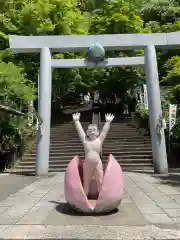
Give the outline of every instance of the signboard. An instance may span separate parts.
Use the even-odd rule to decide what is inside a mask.
[[[143,93],[142,95],[142,89],[140,85],[139,91],[140,103],[142,106],[143,104],[143,95],[142,97]]]
[[[34,121],[33,114],[33,105],[34,105],[33,101],[29,101],[28,104],[28,126],[32,126],[33,124],[33,119]]]
[[[39,112],[39,108],[40,96],[40,83],[39,74],[39,70],[38,72],[38,110]]]
[[[147,85],[145,84],[143,84],[144,96],[144,108],[147,109],[148,109],[148,102],[147,89]]]
[[[171,131],[174,126],[176,122],[176,117],[177,109],[177,105],[173,104],[169,104],[169,133]]]

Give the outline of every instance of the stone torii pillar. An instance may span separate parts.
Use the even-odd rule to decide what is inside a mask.
[[[37,132],[37,136],[36,157],[36,175],[39,176],[47,175],[49,167],[49,157],[50,139],[50,135],[51,113],[51,99],[52,81],[52,77],[51,56],[50,49],[47,47],[43,47],[40,52],[40,62],[39,83],[39,91],[38,108],[38,112],[39,116],[42,120],[42,122]]]
[[[162,111],[160,93],[159,81],[158,72],[158,68],[157,63],[155,46],[153,45],[149,45],[145,47],[145,63],[146,79],[148,98],[149,117],[151,134],[152,146],[153,157],[154,169],[155,173],[162,173],[164,174],[168,173],[168,167],[167,158],[166,147],[164,130],[165,129],[161,128],[159,133],[157,133],[157,126],[162,115]]]

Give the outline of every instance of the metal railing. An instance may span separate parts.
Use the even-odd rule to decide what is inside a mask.
[[[0,105],[0,112],[4,112],[15,115],[24,116],[25,116],[25,113],[22,112],[14,109],[8,106]]]
[[[92,117],[92,124],[96,124],[98,127],[98,121],[97,114],[93,112]]]
[[[102,129],[101,122],[101,113],[99,111],[98,116],[98,126],[100,133]]]
[[[92,119],[92,124],[96,124],[99,130],[100,133],[102,129],[101,122],[101,116],[100,112],[96,113],[93,112]],[[102,150],[101,148],[101,152],[100,155],[102,159],[103,154]]]
[[[98,126],[100,133],[102,129],[101,118],[101,114],[99,111],[98,116]],[[100,154],[102,160],[103,155],[103,151],[101,147],[101,153]]]

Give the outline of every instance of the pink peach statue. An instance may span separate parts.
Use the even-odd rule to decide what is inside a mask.
[[[124,178],[122,170],[119,164],[113,156],[114,155],[110,154],[108,159],[108,163],[104,173],[103,169],[103,165],[100,157],[100,153],[103,143],[110,128],[110,124],[114,118],[114,115],[110,114],[106,114],[105,117],[106,122],[100,134],[97,125],[91,123],[88,127],[86,135],[80,123],[80,113],[74,113],[73,116],[73,120],[80,138],[83,144],[85,153],[85,159],[86,160],[82,161],[76,156],[72,159],[67,168],[65,174],[65,197],[67,202],[75,209],[79,211],[86,212],[109,212],[117,208],[121,201],[123,196],[124,190]]]

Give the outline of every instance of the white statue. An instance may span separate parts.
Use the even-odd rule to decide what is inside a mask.
[[[93,175],[95,178],[97,183],[98,191],[100,191],[103,179],[103,165],[100,156],[102,145],[105,139],[110,128],[110,124],[113,120],[114,119],[114,115],[110,114],[106,114],[105,117],[106,122],[103,127],[102,131],[99,135],[99,131],[97,125],[93,124],[89,124],[86,135],[85,133],[79,120],[80,120],[80,113],[74,113],[73,116],[73,120],[75,123],[76,128],[80,138],[83,144],[85,153],[85,161],[83,167],[83,174],[84,190],[86,195],[88,195],[91,179],[92,181]]]

